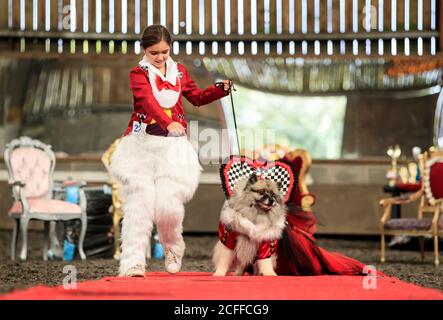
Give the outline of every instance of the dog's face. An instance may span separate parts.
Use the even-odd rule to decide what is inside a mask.
[[[248,201],[250,206],[253,206],[258,209],[259,213],[261,211],[267,213],[273,208],[278,205],[282,205],[283,200],[281,194],[279,190],[279,186],[273,181],[264,179],[258,179],[256,174],[252,174],[249,178],[243,191],[243,195]]]
[[[244,191],[248,196],[256,208],[262,211],[266,212],[270,211],[273,207],[277,205],[281,205],[282,201],[281,195],[278,187],[275,182],[268,180],[264,180],[258,179],[254,173],[248,180]]]

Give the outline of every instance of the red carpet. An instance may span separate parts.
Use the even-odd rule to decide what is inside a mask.
[[[382,300],[387,299],[430,299],[443,300],[443,291],[425,288],[401,281],[397,278],[387,277],[377,278],[377,289],[363,289],[363,276],[337,276],[287,277],[283,276],[275,277],[254,277],[254,276],[214,278],[209,273],[183,272],[176,275],[171,275],[160,272],[146,274],[146,278],[128,278],[106,277],[96,281],[79,282],[76,289],[65,290],[63,286],[55,287],[49,287],[39,286],[21,291],[17,291],[1,296],[0,299],[87,299],[109,299],[190,300],[194,299],[203,300],[278,300],[285,299],[289,300],[298,299],[351,299],[355,300],[366,299]]]

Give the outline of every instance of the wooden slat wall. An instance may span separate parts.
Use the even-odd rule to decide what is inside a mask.
[[[348,32],[352,31],[353,21],[353,5],[352,0],[347,0],[349,1],[345,1],[345,10],[344,8],[345,16],[345,31]]]
[[[20,26],[20,1],[17,0],[12,2],[13,8],[12,16],[13,18],[13,29],[18,30],[19,30]]]
[[[269,0],[270,4],[269,2],[269,33],[276,33],[277,28],[277,24],[276,5],[276,0]]]
[[[109,32],[109,2],[105,0],[98,0],[101,1],[101,28],[102,32]]]
[[[320,24],[320,32],[322,33],[326,33],[327,31],[328,20],[327,11],[327,1],[321,1],[321,0],[319,1],[320,7],[320,18],[319,16]]]
[[[314,0],[307,0],[307,27],[308,33],[313,33],[314,31]]]
[[[160,10],[161,0],[152,0],[153,2],[153,23],[155,24],[159,24],[160,22]]]
[[[404,0],[397,0],[397,31],[403,31],[404,29]],[[391,0],[393,1],[395,0]]]
[[[144,33],[143,32],[143,31],[147,25],[147,1],[145,0],[140,0],[140,34]]]
[[[430,30],[431,28],[431,1],[429,0],[423,0],[424,9],[423,10],[423,18],[424,30]]]
[[[59,0],[58,3],[58,7],[59,13],[60,15],[60,11],[62,12],[62,16],[61,17],[59,16],[58,19],[60,24],[60,18],[62,22],[61,28],[59,24],[59,30],[64,31],[68,31],[69,33],[69,26],[64,23],[65,22],[70,21],[69,17],[68,16],[68,12],[71,12],[65,9],[69,9],[71,2],[70,0]]]
[[[320,34],[328,33],[328,20],[332,19],[332,34],[340,33],[340,8],[342,1],[338,0],[243,0],[243,23],[244,37],[248,38],[245,43],[245,51],[248,51],[251,32],[251,3],[256,2],[257,34],[263,38],[265,30],[265,8],[268,3],[269,15],[269,35],[275,35],[277,30],[277,17],[281,16],[282,35],[289,35],[291,22],[294,24],[295,34],[299,40],[302,29],[302,5],[306,4],[307,14],[305,18],[307,25],[307,34],[311,36],[315,33],[315,7],[319,4],[320,18]],[[134,50],[134,41],[141,35],[136,33],[135,24],[136,0],[88,0],[88,34],[96,34],[96,19],[97,1],[101,2],[101,33],[108,36],[108,40],[102,42],[102,52],[108,52],[110,25],[110,1],[114,4],[114,33],[119,40],[114,42],[115,52],[121,51],[122,33],[126,30],[128,50]],[[226,22],[230,27],[230,34],[233,38],[232,53],[236,52],[237,42],[242,40],[238,30],[239,12],[239,0],[204,0],[205,36],[212,36],[212,7],[216,5],[217,15],[217,34],[211,39],[206,37],[206,51],[211,48],[212,41],[218,41],[218,37],[226,39]],[[409,29],[405,30],[405,0],[383,0],[383,20],[384,32],[391,32],[391,5],[395,2],[397,7],[396,16],[396,28],[399,33],[399,39],[406,37],[403,31],[417,31],[418,0],[409,0]],[[175,18],[173,10],[174,0],[139,0],[139,29],[141,33],[148,24],[148,14],[153,14],[153,23],[162,23],[161,17],[166,15],[166,25],[172,32]],[[354,27],[354,4],[358,5],[358,18],[357,22],[359,35],[366,34],[364,24],[366,0],[345,0],[345,34],[352,34]],[[195,36],[200,34],[200,0],[177,0],[179,11],[178,23],[186,21],[186,5],[190,2],[192,9],[192,35],[196,41],[193,45],[193,53],[198,52],[199,40]],[[8,12],[8,0],[0,0],[0,31],[15,31],[20,29],[20,0],[12,1],[13,9],[11,18]],[[52,32],[71,32],[69,28],[59,28],[60,19],[67,21],[67,12],[60,18],[60,10],[71,4],[71,0],[51,0],[50,26]],[[74,0],[76,8],[76,34],[83,33],[84,0]],[[33,32],[33,0],[25,0],[25,32]],[[431,31],[431,0],[423,0],[423,32]],[[46,0],[38,0],[38,32],[45,32]],[[376,46],[378,33],[378,17],[375,17],[377,27],[368,33],[368,38],[372,38],[372,52],[376,51]],[[63,52],[73,52],[70,39],[64,39]],[[75,52],[85,51],[84,41],[80,39],[75,44]],[[33,40],[31,48],[46,48],[41,40]],[[122,26],[122,11],[124,2],[126,2],[126,25]],[[225,5],[230,4],[230,21],[225,21]],[[51,45],[50,51],[57,50],[57,38],[50,39]],[[379,4],[382,0],[371,0],[370,5],[375,7],[378,15]],[[88,40],[89,52],[95,52],[95,41]],[[179,26],[179,36],[187,35],[185,26]],[[294,4],[293,22],[290,21],[290,2]],[[359,52],[364,50],[365,40],[359,40]],[[332,17],[328,16],[328,3],[332,4]],[[290,38],[283,41],[285,51],[287,51]],[[322,41],[321,53],[326,50],[326,41]],[[429,47],[429,36],[424,38],[424,45]],[[352,49],[352,40],[347,39],[347,47]],[[416,39],[411,39],[411,48],[416,46]],[[275,51],[275,41],[271,41],[271,51]],[[9,18],[13,21],[12,28],[7,27]],[[223,39],[218,52],[224,52]],[[182,38],[181,53],[187,40]],[[438,31],[439,23],[436,16],[435,26]],[[277,2],[280,6],[281,12],[277,13]],[[437,11],[440,1],[435,0]],[[165,5],[167,11],[163,12],[162,3]],[[152,13],[149,8],[148,3],[152,3]],[[27,39],[27,51],[31,42]],[[335,38],[335,53],[338,42]],[[50,32],[47,38],[51,38]],[[312,43],[309,47],[311,52]]]
[[[257,32],[260,34],[262,34],[264,30],[264,2],[265,0],[261,1],[257,1]]]
[[[50,30],[57,30],[58,28],[58,0],[51,0],[50,5]]]
[[[282,15],[282,33],[286,33],[285,34],[289,33],[289,1],[281,0],[281,4],[282,12],[281,17]]]
[[[294,0],[294,4],[295,8],[294,7],[295,13],[294,11],[295,19],[295,33],[297,34],[301,33],[302,29],[302,13],[301,15],[302,5],[301,0]]]
[[[339,4],[340,6],[340,0],[332,0],[332,31],[335,32],[339,32],[340,28],[340,9]]]
[[[199,34],[199,23],[200,15],[199,0],[193,0],[192,3],[193,12],[192,13],[192,29],[195,34]]]
[[[88,28],[89,26],[89,32],[95,32],[96,30],[96,0],[89,0],[89,11],[88,15],[89,21]]]
[[[135,33],[135,1],[133,0],[127,0],[127,32],[130,33]]]
[[[0,0],[0,30],[3,29],[8,29],[8,0]]]
[[[244,25],[244,33],[246,34],[250,34],[251,32],[251,21],[250,17],[249,19],[245,18],[251,16],[251,0],[244,0],[243,3],[244,13],[244,17],[245,17],[243,21]]]
[[[101,8],[99,16],[97,19],[100,19],[101,28],[101,32],[109,32],[109,5],[108,1],[104,0],[99,0],[101,3]]]
[[[178,21],[179,25],[178,30],[179,30],[179,34],[184,34],[186,33],[186,0],[182,0],[180,1],[179,2],[179,12]],[[173,26],[173,0],[168,1],[170,2],[169,6],[168,6],[170,14],[170,19],[168,19],[167,27],[171,30],[172,30]],[[184,27],[180,26],[180,22],[185,22],[185,23]],[[195,17],[194,13],[193,11],[192,19],[196,18]]]
[[[46,30],[45,29],[45,0],[38,0],[37,7],[37,30],[42,31]],[[35,23],[33,20],[33,24]]]
[[[173,0],[165,0],[166,6],[166,27],[170,30],[172,30],[173,24]],[[184,20],[182,21],[186,21],[186,9],[185,7],[186,5],[184,0],[181,0],[180,3],[179,12],[181,16],[182,14],[182,18],[179,19],[179,21]],[[183,33],[185,30],[185,28],[183,28]],[[161,14],[160,12],[160,16],[161,18]]]
[[[32,25],[33,7],[33,1],[31,0],[25,1],[19,5],[21,5],[24,4],[25,8],[25,29],[28,30],[32,30]]]
[[[134,29],[135,0],[127,0],[127,26],[128,32]],[[283,33],[288,32],[289,24],[289,0],[281,0]],[[219,32],[225,29],[224,8],[226,0],[218,0],[217,21]],[[122,0],[114,0],[115,10],[115,32],[117,33],[122,30],[121,19]],[[423,19],[425,30],[430,30],[430,22],[431,0],[423,0]],[[325,32],[327,27],[327,0],[319,1],[321,18],[320,28],[321,32]],[[307,0],[308,14],[307,18],[308,32],[312,32],[314,28],[314,8],[315,0]],[[237,32],[238,1],[231,0],[231,28],[233,34]],[[346,30],[352,30],[353,24],[353,0],[346,0]],[[402,29],[404,22],[404,16],[405,0],[396,0],[397,5],[397,29]],[[384,21],[385,29],[391,29],[391,4],[394,0],[384,0]],[[417,22],[417,1],[410,0],[410,29],[415,29]],[[333,30],[339,29],[340,18],[339,14],[340,0],[332,0],[334,14],[333,21]],[[295,20],[296,30],[300,32],[302,19],[300,10],[303,0],[295,0],[294,4],[296,8]],[[264,25],[264,1],[257,1],[258,27],[262,32]],[[147,4],[149,0],[140,0],[140,14],[141,28],[147,24]],[[193,9],[193,33],[198,32],[199,25],[198,20],[198,0],[191,0]],[[44,28],[45,0],[38,0],[39,31]],[[26,29],[32,28],[32,19],[33,1],[29,0],[26,3]],[[17,28],[20,24],[20,0],[13,1],[14,22],[13,26]],[[250,31],[249,19],[251,4],[250,0],[243,1],[245,14],[244,21],[246,25],[245,32]],[[167,27],[172,28],[173,15],[172,10],[173,0],[165,0],[167,13]],[[2,27],[7,28],[8,0],[1,0],[0,3],[3,8],[1,18]],[[78,31],[83,25],[83,16],[82,12],[83,0],[76,0]],[[268,0],[270,5],[271,29],[276,27],[276,0]],[[96,0],[89,0],[89,26],[93,26],[95,22],[95,8]],[[162,0],[153,0],[154,14],[154,23],[160,23],[160,4]],[[58,16],[58,0],[51,0],[51,22]],[[362,29],[362,10],[366,3],[366,0],[358,0],[359,29]],[[186,21],[186,0],[180,0],[180,21]],[[101,5],[104,12],[103,18],[105,25],[108,20],[109,10],[108,1],[104,0]],[[205,17],[207,29],[212,24],[211,15]],[[210,13],[209,7],[214,2],[207,0],[205,4],[206,12]],[[378,7],[378,0],[372,0],[371,5]],[[70,4],[70,0],[62,2],[64,6]]]
[[[83,32],[83,9],[84,11],[83,4],[83,0],[75,0],[76,8],[76,31],[79,32]],[[89,9],[88,10],[89,12]]]
[[[212,34],[212,16],[211,12],[212,8],[212,0],[211,1],[207,0],[209,1],[205,1],[205,23],[205,34]]]
[[[122,31],[122,11],[121,0],[115,0],[114,7],[115,8],[114,27],[115,33],[121,33]]]
[[[230,7],[230,34],[238,34],[238,1],[231,0]]]
[[[226,19],[225,8],[225,4],[226,0],[218,0],[218,30],[219,34],[225,35],[226,34],[225,29],[226,31],[226,22],[225,17]],[[230,18],[231,22],[233,18],[231,14]],[[231,0],[230,3],[231,1],[230,5],[232,6],[233,1]]]

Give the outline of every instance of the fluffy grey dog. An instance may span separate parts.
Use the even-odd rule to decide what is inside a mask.
[[[253,173],[249,178],[245,178],[237,182],[233,190],[232,196],[225,202],[221,212],[220,219],[222,230],[219,234],[219,240],[213,251],[213,262],[216,269],[214,276],[225,276],[229,271],[234,270],[236,275],[243,275],[245,268],[249,265],[253,265],[254,274],[267,276],[276,275],[275,271],[276,257],[275,251],[271,250],[272,255],[264,257],[258,254],[259,246],[267,241],[271,243],[280,238],[285,224],[285,206],[278,186],[275,181],[260,179]]]

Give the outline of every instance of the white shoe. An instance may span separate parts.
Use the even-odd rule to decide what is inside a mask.
[[[140,264],[136,264],[136,265],[128,269],[124,275],[124,276],[131,277],[144,277],[145,272],[145,268]]]
[[[406,235],[400,235],[392,238],[392,239],[387,246],[392,247],[396,245],[400,245],[408,243],[411,239],[411,237]]]
[[[165,268],[168,273],[173,274],[174,274],[180,271],[182,262],[180,257],[172,250],[168,248],[165,252]]]

